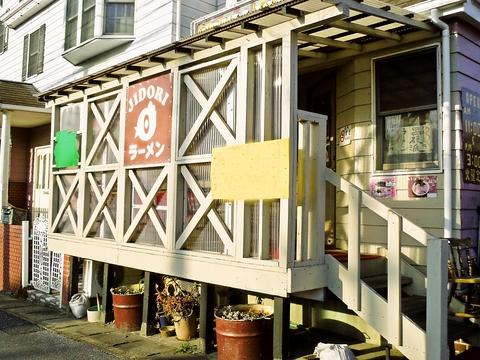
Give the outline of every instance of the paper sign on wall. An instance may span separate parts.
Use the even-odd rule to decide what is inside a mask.
[[[349,125],[339,129],[339,146],[345,146],[351,144],[351,125]]]
[[[172,74],[165,74],[133,85],[128,87],[127,92],[127,109],[125,131],[125,149],[124,160],[126,165],[151,164],[158,164],[170,161],[171,149],[172,102]]]
[[[408,179],[408,194],[409,198],[433,198],[437,197],[437,182],[438,184],[437,176],[410,176]]]
[[[370,194],[377,198],[388,198],[392,199],[396,198],[397,194],[397,182],[395,177],[383,177],[381,178],[371,178],[369,186]]]

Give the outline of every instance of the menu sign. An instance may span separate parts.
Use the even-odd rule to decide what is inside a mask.
[[[172,101],[172,74],[165,74],[133,85],[128,87],[127,92],[127,98],[125,132],[125,150],[124,159],[125,165],[154,164],[164,163],[170,160],[171,150]]]
[[[472,91],[466,88],[462,88],[463,125],[463,146],[464,150],[463,171],[463,179],[465,183],[480,184],[480,94]]]

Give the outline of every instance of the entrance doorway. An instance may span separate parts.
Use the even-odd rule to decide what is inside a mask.
[[[326,166],[335,171],[336,161],[336,85],[336,70],[324,70],[300,75],[298,85],[298,108],[303,110],[321,114],[328,116],[326,145],[327,155]],[[335,187],[330,184],[326,184],[325,237],[326,247],[330,248],[335,246],[335,228],[336,194]]]
[[[36,147],[34,151],[34,165],[33,172],[34,176],[33,183],[33,188],[32,207],[33,211],[32,218],[34,218],[41,213],[47,216],[49,202],[49,198],[51,159],[51,154],[50,145],[46,146]]]

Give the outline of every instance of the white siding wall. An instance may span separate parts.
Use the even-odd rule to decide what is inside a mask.
[[[30,77],[26,81],[33,83],[41,92],[57,86],[85,76],[146,52],[166,45],[175,39],[175,1],[169,0],[136,0],[135,11],[135,41],[102,54],[84,62],[78,66],[74,66],[62,57],[64,45],[65,19],[65,0],[58,0],[14,30],[10,28],[8,49],[4,54],[0,54],[0,79],[21,81],[23,49],[23,40],[24,36],[38,29],[42,24],[46,24],[44,70],[42,74]],[[182,18],[184,31],[182,35],[189,35],[189,25],[194,16],[202,16],[216,9],[216,0],[206,0],[198,1],[190,0],[185,2],[185,10]],[[10,6],[15,4],[18,0],[7,0],[4,7],[0,11],[4,11]]]
[[[337,146],[337,157],[336,170],[341,176],[354,183],[362,189],[368,192],[370,178],[383,176],[374,172],[374,121],[372,111],[372,58],[383,56],[401,51],[418,48],[430,44],[437,44],[437,41],[425,41],[388,50],[360,56],[340,67],[337,73],[337,99],[336,118],[337,136],[340,128],[347,125],[352,125],[352,144],[343,147]],[[414,170],[404,175],[396,175],[397,187],[397,196],[395,200],[386,199],[382,200],[385,204],[422,227],[427,231],[437,236],[443,236],[443,199],[444,193],[443,174],[435,172],[420,175],[438,176],[437,198],[422,198],[414,199],[408,197],[408,177],[418,175]],[[362,240],[364,247],[364,251],[375,251],[376,246],[385,247],[387,239],[386,222],[365,208],[362,212]],[[336,234],[338,246],[345,247],[347,242],[348,220],[348,200],[346,195],[342,193],[337,193]],[[418,243],[406,235],[402,241],[408,247],[403,250],[422,265],[425,261],[425,249],[417,247]],[[455,235],[460,230],[460,197],[459,192],[455,190],[453,198],[454,213],[453,226]],[[454,182],[454,190],[458,189],[458,178]]]

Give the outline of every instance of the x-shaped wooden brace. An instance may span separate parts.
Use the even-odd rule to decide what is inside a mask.
[[[60,178],[60,176],[56,175],[56,180],[59,191],[63,201],[52,224],[52,233],[56,230],[61,219],[65,211],[67,210],[70,221],[75,233],[77,232],[77,226],[73,212],[71,208],[70,201],[76,189],[77,185],[79,181],[79,173],[77,173],[70,186],[68,192],[65,192],[64,186]]]
[[[228,126],[214,109],[215,104],[233,75],[237,68],[238,58],[233,58],[221,79],[216,86],[208,100],[203,93],[189,76],[187,74],[184,78],[185,83],[196,99],[202,107],[202,111],[200,113],[186,136],[184,141],[179,149],[179,155],[184,156],[190,144],[206,119],[211,118],[214,124],[228,143],[234,143],[236,140]]]
[[[98,197],[98,202],[90,217],[88,222],[84,229],[83,234],[84,237],[87,237],[97,218],[101,211],[104,209],[109,196],[117,180],[118,176],[117,171],[114,171],[111,178],[108,183],[103,193],[99,199]],[[111,230],[115,233],[115,231]]]
[[[220,218],[219,215],[212,206],[214,200],[210,191],[206,197],[203,193],[195,179],[186,166],[181,166],[181,172],[187,183],[194,194],[197,200],[200,204],[200,206],[192,217],[190,221],[185,228],[183,232],[177,240],[176,245],[176,249],[181,249],[204,215],[207,214],[207,217],[223,242],[228,253],[233,253],[233,242],[231,232]]]
[[[98,185],[92,173],[88,173],[88,178],[90,185],[90,186],[94,193],[97,200],[97,202],[101,202],[102,194]],[[102,212],[109,226],[112,233],[116,236],[116,226],[111,215],[110,211],[107,206],[104,206]]]
[[[121,95],[122,94],[118,94],[114,101],[113,105],[106,116],[105,121],[102,120],[103,118],[95,103],[92,103],[91,106],[92,111],[96,120],[100,126],[100,131],[96,138],[88,155],[86,162],[87,165],[90,165],[100,145],[105,137],[115,157],[119,162],[119,151],[109,131],[109,128],[120,103]]]
[[[129,242],[133,234],[138,229],[135,229],[147,211],[148,215],[151,220],[154,227],[159,235],[164,247],[166,246],[166,233],[159,219],[157,211],[152,207],[152,203],[161,186],[168,174],[168,168],[166,165],[160,173],[147,196],[133,170],[129,170],[128,174],[134,188],[142,202],[142,205],[125,233],[124,242]]]

